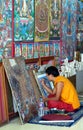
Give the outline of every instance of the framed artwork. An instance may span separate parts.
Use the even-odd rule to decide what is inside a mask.
[[[35,33],[34,40],[35,42],[48,41],[49,39],[49,15],[50,1],[48,0],[35,0]]]

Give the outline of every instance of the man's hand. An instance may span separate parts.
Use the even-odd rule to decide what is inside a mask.
[[[47,98],[43,96],[44,97],[42,97],[44,102],[45,102],[49,99]]]
[[[46,85],[44,79],[42,79],[41,82],[42,86],[44,87]]]

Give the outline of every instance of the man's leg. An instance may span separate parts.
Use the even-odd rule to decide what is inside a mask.
[[[62,101],[59,101],[49,100],[47,103],[48,108],[51,109],[52,108],[63,109],[69,112],[74,111],[74,110],[71,104],[68,104]],[[54,96],[55,95],[49,95],[48,98],[50,98]]]

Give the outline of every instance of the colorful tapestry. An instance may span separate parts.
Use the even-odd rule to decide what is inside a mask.
[[[34,32],[34,0],[14,0],[14,41],[29,41],[33,40]]]
[[[77,17],[78,21],[78,30],[82,30],[83,32],[83,1],[82,0],[78,0],[78,17],[77,15],[78,19]]]
[[[62,26],[62,33],[61,31],[62,35],[62,46],[61,51],[62,55],[61,53],[62,60],[67,57],[70,61],[71,60],[73,59],[74,52],[76,45],[76,37],[77,23],[77,0],[71,0],[73,1],[69,0],[62,0],[62,20],[61,18],[62,24],[61,22]]]
[[[16,57],[18,58],[10,59],[3,59],[3,63],[6,73],[10,86],[12,93],[13,96],[16,103],[17,109],[19,114],[20,120],[21,118],[21,123],[25,123],[29,121],[31,118],[36,116],[37,114],[37,108],[38,110],[37,105],[38,107],[36,99],[32,85],[28,72],[25,67],[25,61],[21,58],[23,57]]]
[[[49,15],[50,1],[48,0],[35,0],[35,37],[34,38],[35,42],[46,41],[50,40],[49,39]]]
[[[9,44],[11,45],[12,37],[12,0],[0,0],[0,59],[4,58],[3,57],[4,48],[5,49],[7,50],[9,49],[11,48],[8,48],[6,49],[6,46]]]
[[[50,39],[59,39],[60,37],[60,32],[61,22],[60,24],[61,20],[61,0],[51,0],[51,5],[50,18]]]
[[[4,69],[3,65],[0,64],[0,125],[3,123],[7,122],[9,120],[8,113],[8,109],[7,96],[6,90],[5,77]]]

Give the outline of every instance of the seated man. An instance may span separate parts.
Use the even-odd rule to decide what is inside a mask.
[[[43,79],[41,82],[44,88],[48,91],[49,95],[48,97],[43,97],[44,102],[47,102],[47,105],[49,109],[54,108],[60,109],[64,109],[66,111],[70,112],[75,110],[79,108],[80,106],[80,104],[76,90],[72,83],[66,78],[62,76],[60,76],[57,68],[53,66],[51,66],[46,69],[46,74],[49,80],[53,82],[54,84],[54,89],[52,90],[46,86],[45,82],[44,81]]]

